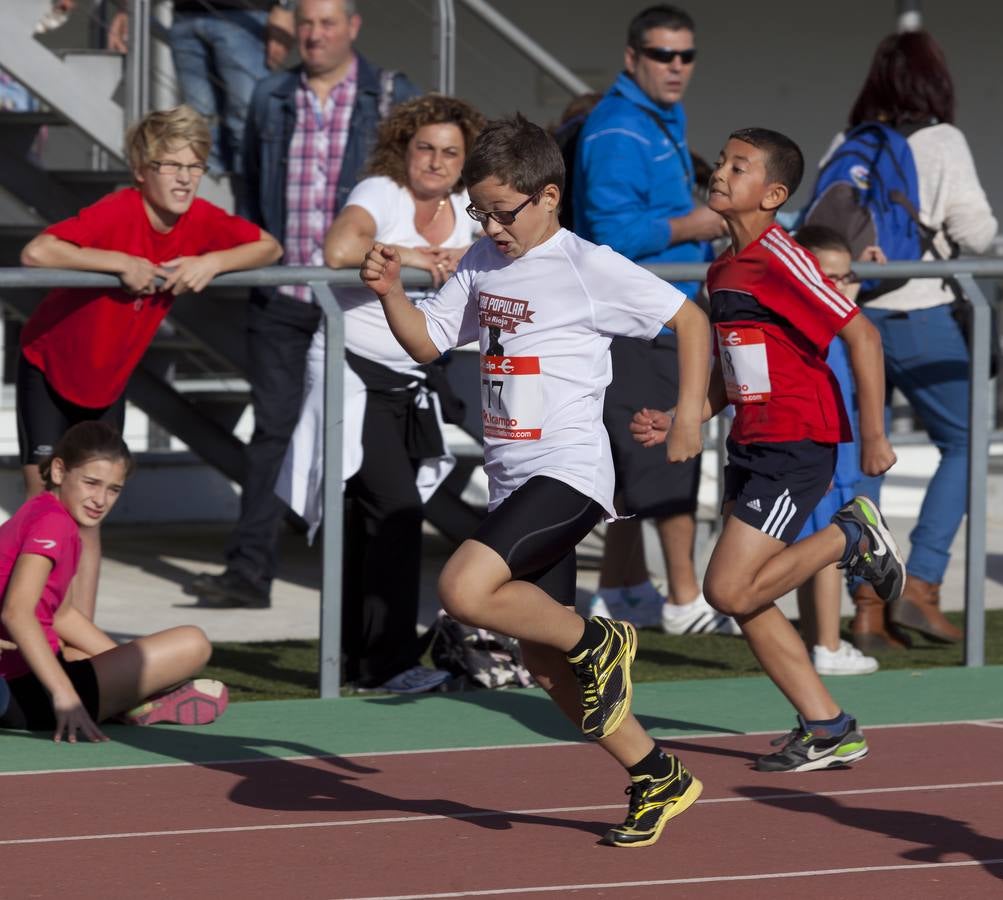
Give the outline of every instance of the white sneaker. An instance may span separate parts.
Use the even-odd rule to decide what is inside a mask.
[[[698,634],[716,634],[733,636],[741,634],[739,626],[732,618],[714,610],[701,593],[690,604],[676,605],[669,603],[663,605],[661,617],[662,628],[664,632],[671,635]]]
[[[620,618],[631,623],[638,628],[660,625],[665,599],[650,580],[635,586],[621,588],[623,611]]]
[[[589,618],[598,617],[615,620],[620,620],[625,616],[626,612],[619,588],[599,589],[590,599],[588,613]]]
[[[873,673],[879,669],[879,662],[872,657],[866,656],[858,649],[845,641],[840,641],[839,647],[834,651],[820,645],[814,646],[811,654],[813,663],[817,672],[822,675],[860,675]]]
[[[411,694],[432,691],[450,679],[451,675],[446,671],[418,665],[408,669],[394,676],[380,686],[379,690],[400,694]]]

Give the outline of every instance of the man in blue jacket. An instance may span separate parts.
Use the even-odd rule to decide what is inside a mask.
[[[352,49],[362,23],[353,0],[300,0],[296,9],[295,34],[302,62],[297,68],[268,76],[255,86],[244,134],[244,193],[239,202],[239,212],[278,238],[285,248],[284,264],[292,266],[322,266],[325,233],[358,179],[374,141],[378,123],[393,104],[421,93],[405,76],[373,66]],[[252,294],[247,317],[248,370],[256,426],[247,449],[240,518],[225,548],[226,570],[219,575],[199,574],[188,587],[206,606],[263,608],[270,605],[270,588],[277,566],[278,527],[286,507],[273,493],[278,473],[301,410],[307,351],[323,315],[306,286],[256,290]]]
[[[591,241],[609,246],[638,263],[701,262],[708,259],[708,241],[727,233],[724,220],[705,206],[694,204],[694,167],[686,141],[686,118],[682,100],[693,73],[696,54],[694,21],[685,11],[668,5],[656,5],[639,12],[629,26],[624,70],[589,116],[579,136],[574,179],[573,205],[576,231]],[[612,343],[613,381],[606,393],[604,419],[612,444],[622,511],[637,517],[609,528],[598,593],[593,599],[593,613],[629,619],[640,625],[661,624],[668,633],[738,632],[732,621],[716,613],[702,596],[693,561],[700,460],[669,466],[660,452],[642,448],[632,440],[628,427],[632,413],[643,406],[665,409],[675,404],[679,384],[675,336],[666,331],[652,342],[617,337]],[[647,577],[639,519],[655,518],[666,563],[669,597],[666,604]],[[698,281],[675,284],[691,298],[700,290]]]

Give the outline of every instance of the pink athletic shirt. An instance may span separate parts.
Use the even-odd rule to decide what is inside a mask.
[[[44,492],[21,506],[17,513],[0,527],[0,611],[5,603],[11,575],[18,557],[25,553],[37,554],[52,560],[54,564],[35,610],[36,616],[54,653],[59,654],[60,644],[52,624],[56,612],[62,603],[71,580],[76,572],[81,552],[81,542],[78,525],[52,493]],[[0,676],[10,680],[29,673],[29,667],[18,651],[5,651],[0,658]],[[0,624],[0,636],[8,640],[13,639]]]

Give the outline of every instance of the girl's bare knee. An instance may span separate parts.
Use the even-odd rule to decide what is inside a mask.
[[[175,646],[178,652],[178,656],[190,661],[190,667],[195,674],[207,665],[212,653],[212,645],[204,631],[199,626],[187,625],[174,628]]]

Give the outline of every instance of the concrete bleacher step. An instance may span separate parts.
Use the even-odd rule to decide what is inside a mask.
[[[54,52],[62,60],[64,73],[78,84],[87,85],[88,91],[99,97],[112,98],[120,88],[123,78],[126,58],[123,54],[108,50],[86,49],[61,49]]]

